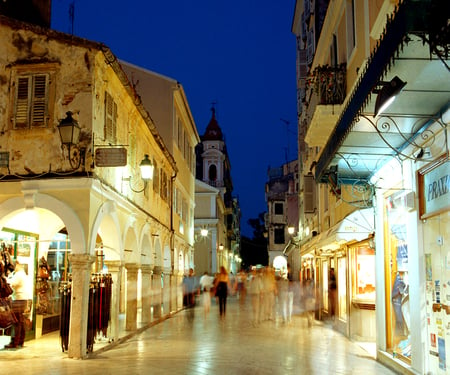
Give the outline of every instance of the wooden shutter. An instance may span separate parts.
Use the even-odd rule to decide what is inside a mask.
[[[18,78],[17,85],[16,97],[15,116],[15,128],[28,128],[29,107],[31,92],[30,88],[32,83],[31,76],[24,76]]]
[[[46,126],[47,108],[47,97],[48,79],[48,75],[35,75],[33,81],[33,91],[31,108],[32,106],[31,115],[31,126]]]
[[[305,175],[304,178],[304,194],[303,198],[304,208],[304,213],[314,213],[316,208],[315,201],[315,190],[316,186],[314,178],[312,175]]]
[[[114,101],[111,95],[106,92],[105,95],[105,116],[104,135],[104,139],[114,144],[116,141],[116,131],[117,109],[117,105]]]

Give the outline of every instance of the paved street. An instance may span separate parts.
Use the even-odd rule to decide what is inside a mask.
[[[142,374],[165,375],[170,374],[183,375],[232,374],[247,375],[308,374],[394,374],[390,370],[375,361],[368,352],[322,323],[317,322],[309,329],[305,317],[296,314],[290,324],[285,324],[278,321],[266,321],[256,326],[250,323],[248,306],[240,307],[235,298],[229,299],[227,315],[223,321],[219,319],[218,306],[213,302],[211,313],[205,319],[202,308],[197,306],[193,320],[186,310],[133,336],[127,341],[109,350],[100,351],[91,358],[84,360],[71,360],[56,347],[48,347],[59,343],[57,336],[40,339],[28,344],[25,348],[14,351],[0,351],[0,363],[15,360],[14,366],[8,370],[21,375],[32,374],[90,374]]]

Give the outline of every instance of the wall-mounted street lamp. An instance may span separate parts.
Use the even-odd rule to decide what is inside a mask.
[[[386,110],[389,105],[393,102],[398,94],[399,94],[406,84],[406,82],[404,82],[396,75],[390,82],[380,81],[379,84],[382,87],[379,89],[374,89],[373,92],[377,94],[374,111],[374,117]]]
[[[289,236],[290,235],[292,236],[294,233],[295,232],[295,228],[293,226],[289,226],[288,229]]]
[[[131,190],[136,193],[140,193],[144,191],[146,188],[149,181],[153,179],[154,167],[153,163],[152,162],[149,158],[149,154],[145,154],[144,157],[139,166],[140,170],[141,178],[143,182],[144,186],[140,189],[134,189],[131,183],[131,177],[127,178],[129,179],[123,179],[129,181],[129,185]]]
[[[76,120],[72,116],[73,112],[69,111],[66,114],[66,118],[62,119],[57,126],[59,131],[60,136],[62,145],[66,147],[68,151],[68,155],[71,166],[74,170],[79,168],[81,164],[82,159],[84,156],[84,149],[80,149],[78,145],[81,133],[81,128]]]
[[[194,239],[195,242],[199,242],[203,240],[207,237],[209,233],[208,229],[204,228],[201,228],[199,233],[200,234],[196,233]]]
[[[223,244],[219,244],[219,251],[223,251],[224,249],[224,245]]]

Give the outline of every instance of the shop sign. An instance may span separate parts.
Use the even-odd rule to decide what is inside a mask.
[[[127,152],[126,148],[120,148],[117,147],[113,148],[97,148],[95,151],[95,167],[112,167],[127,166]]]
[[[440,164],[433,168],[429,168],[423,171],[419,171],[420,197],[420,213],[421,219],[443,211],[450,209],[450,160],[445,162]]]

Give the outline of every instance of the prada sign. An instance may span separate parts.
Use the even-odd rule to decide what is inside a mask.
[[[450,161],[446,159],[445,161],[440,160],[440,161],[426,168],[419,171],[420,206],[420,215],[421,219],[431,216],[450,209]]]

